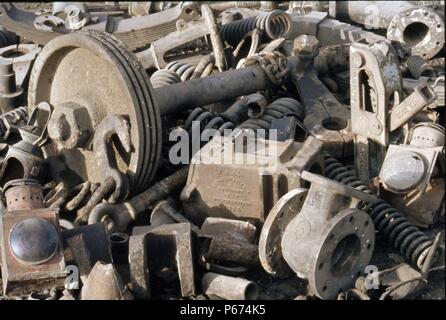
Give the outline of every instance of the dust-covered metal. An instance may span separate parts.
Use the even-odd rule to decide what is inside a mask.
[[[444,5],[441,1],[221,1],[104,2],[0,3],[0,238],[1,256],[0,299],[36,300],[215,299],[328,299],[349,300],[444,299],[444,243],[445,188]]]

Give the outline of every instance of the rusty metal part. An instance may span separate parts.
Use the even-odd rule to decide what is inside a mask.
[[[291,275],[292,271],[284,259],[283,256],[281,244],[282,236],[288,224],[300,211],[307,195],[308,189],[296,188],[283,195],[270,211],[262,228],[259,241],[259,256],[261,264],[264,270],[276,277],[284,278]]]
[[[390,121],[389,128],[390,132],[394,131],[402,126],[406,123],[425,107],[435,102],[437,97],[435,92],[429,84],[422,84],[414,89],[414,91],[400,103],[393,106],[390,115]]]
[[[19,107],[7,112],[0,115],[0,140],[7,140],[10,135],[14,130],[14,128],[25,126],[28,121],[28,111],[26,107]]]
[[[270,12],[263,12],[256,16],[247,18],[226,24],[223,25],[221,29],[221,33],[223,40],[235,47],[243,38],[247,33],[257,28],[266,34],[269,39],[287,38],[291,30],[291,21],[289,16],[287,13],[280,10],[275,10]]]
[[[19,135],[22,138],[17,142],[8,146],[0,167],[0,186],[4,186],[9,181],[16,179],[24,179],[31,178],[39,181],[46,175],[45,161],[41,149],[37,146],[35,144],[39,137],[35,133],[30,131],[32,128],[22,127],[24,128],[17,128]]]
[[[373,251],[375,238],[373,222],[366,212],[350,208],[353,201],[359,200],[375,202],[376,198],[367,194],[329,179],[303,171],[302,178],[312,183],[301,209],[289,222],[283,234],[281,243],[283,258],[294,272],[301,278],[308,279],[311,292],[323,299],[334,299],[340,290],[345,290],[353,286],[355,279],[369,263]]]
[[[143,231],[145,232],[135,232],[136,228],[134,228],[132,234],[129,239],[129,253],[128,258],[131,282],[131,289],[136,299],[148,299],[151,297],[150,282],[149,264],[147,250],[146,251],[148,230]]]
[[[128,5],[128,12],[130,16],[135,17],[144,16],[149,14],[152,13],[155,2],[149,1],[131,1]]]
[[[41,49],[38,45],[34,44],[22,44],[8,46],[0,49],[0,62],[6,61],[13,64],[14,71],[16,75],[16,85],[26,88],[34,61]]]
[[[85,29],[93,29],[101,31],[105,31],[114,35],[125,44],[129,49],[133,50],[146,47],[148,43],[152,43],[159,39],[165,37],[169,34],[176,31],[178,22],[186,23],[198,19],[200,15],[197,4],[192,2],[182,2],[172,8],[144,16],[118,20],[111,23],[105,21],[100,23],[85,27]]]
[[[11,3],[5,4],[0,4],[0,24],[5,28],[17,34],[22,39],[26,39],[38,44],[43,45],[47,43],[51,40],[65,32],[61,29],[54,32],[45,31],[39,30],[34,27],[34,20],[39,17],[39,16],[31,12],[22,10],[18,8]]]
[[[215,1],[210,4],[210,6],[213,10],[218,11],[223,11],[228,10],[234,8],[242,8],[259,9],[261,8],[262,2],[272,2],[270,1]]]
[[[8,184],[4,186],[4,191],[5,201],[8,211],[22,211],[35,209],[44,207],[42,189],[38,182],[34,180],[30,179],[21,179],[17,180],[11,180]]]
[[[292,23],[292,31],[289,37],[291,40],[302,35],[306,35],[315,36],[323,47],[342,44],[350,44],[362,40],[370,43],[376,41],[382,41],[387,39],[384,37],[356,26],[351,25],[334,19],[327,19],[327,12],[314,11],[304,15],[291,15]],[[292,42],[289,49],[292,50]]]
[[[62,19],[55,16],[49,15],[40,15],[35,18],[33,22],[34,27],[38,30],[47,32],[51,32],[55,31],[56,28],[63,26],[65,26],[65,21]]]
[[[134,55],[125,48],[123,44],[110,35],[91,31],[87,32],[78,32],[58,37],[46,46],[39,55],[35,62],[30,80],[28,98],[28,106],[31,111],[38,102],[46,101],[54,106],[53,120],[55,128],[59,126],[75,129],[81,134],[77,139],[69,139],[71,148],[62,147],[56,141],[65,137],[58,137],[56,129],[52,141],[45,149],[46,155],[55,161],[56,155],[62,155],[66,158],[67,174],[74,175],[73,181],[77,180],[95,182],[102,182],[103,178],[94,153],[91,149],[92,134],[104,117],[113,114],[126,114],[129,118],[131,139],[134,149],[129,156],[116,151],[117,168],[128,175],[133,192],[140,191],[147,187],[155,172],[160,154],[161,142],[160,115],[154,103],[149,79]],[[77,71],[72,73],[73,68]]]
[[[13,33],[7,30],[2,27],[0,27],[0,48],[2,48],[13,44],[17,44],[18,42],[18,37]]]
[[[274,120],[278,120],[288,116],[292,116],[298,120],[299,122],[303,122],[306,116],[306,110],[303,105],[296,100],[291,98],[280,98],[267,105],[263,110],[259,110],[256,112],[252,110],[250,119],[247,120],[238,126],[239,129],[249,129],[253,130],[260,129],[271,129],[272,124]],[[252,107],[256,108],[255,105]]]
[[[73,2],[69,1],[71,2],[53,2],[51,11],[52,15],[57,16],[58,16],[62,15],[66,13],[65,10],[68,7],[73,6],[77,8],[83,13],[88,13],[88,8],[86,4],[82,2]]]
[[[26,295],[31,292],[63,286],[66,274],[65,270],[65,263],[58,219],[58,211],[44,208],[41,186],[35,180],[19,180],[9,182],[5,187],[5,193],[7,209],[0,218],[0,228],[2,259],[2,273],[3,291],[5,295],[12,296]]]
[[[245,240],[237,240],[225,237],[213,236],[208,236],[206,235],[201,247],[200,257],[201,261],[240,266],[251,268],[256,268],[259,266],[258,247],[257,245],[250,243]]]
[[[111,248],[114,263],[127,263],[128,256],[129,236],[125,233],[114,233],[109,236],[110,240]]]
[[[288,98],[279,99],[268,105],[264,96],[258,93],[242,97],[236,102],[222,113],[217,114],[202,108],[196,108],[191,112],[184,122],[183,128],[194,138],[193,132],[198,126],[200,131],[201,135],[196,137],[201,139],[198,144],[202,145],[209,140],[207,137],[213,130],[217,130],[220,135],[224,135],[226,129],[233,129],[239,124],[238,129],[249,128],[253,129],[258,128],[269,128],[272,119],[290,114],[294,114],[301,121],[304,117],[305,113],[302,107],[296,100]],[[267,108],[266,114],[264,114]]]
[[[416,146],[431,147],[440,147],[445,145],[445,128],[438,124],[430,122],[422,122],[417,124],[410,130],[409,135],[408,141],[410,145]]]
[[[293,80],[304,105],[307,113],[303,124],[309,129],[309,133],[324,143],[323,148],[339,157],[351,156],[353,152],[353,135],[351,131],[350,113],[346,106],[340,103],[336,98],[319,79],[314,65],[315,59],[319,52],[319,42],[315,37],[303,35],[294,40],[294,53],[298,58],[298,62],[295,66],[293,72]]]
[[[178,74],[174,71],[167,69],[161,69],[153,73],[150,79],[153,88],[158,88],[160,87],[169,85],[180,82],[182,81]]]
[[[23,88],[17,84],[16,79],[16,75],[11,62],[7,61],[0,61],[0,112],[3,113],[10,111],[20,106],[23,100]]]
[[[63,230],[61,234],[64,245],[64,254],[67,264],[74,264],[78,267],[81,280],[84,283],[96,263],[99,261],[106,263],[111,263],[112,259],[111,246],[106,228],[104,223],[98,223],[96,224],[78,227],[67,230]]]
[[[130,128],[127,122],[123,117],[114,115],[107,115],[100,123],[96,129],[93,140],[93,149],[100,169],[106,180],[110,176],[114,181],[115,189],[109,199],[109,202],[115,203],[125,199],[128,195],[130,190],[129,182],[126,174],[122,172],[115,166],[116,160],[112,158],[112,147],[111,145],[112,137],[116,135],[120,145],[128,155],[131,151]]]
[[[65,26],[67,29],[72,30],[78,30],[85,26],[89,21],[90,19],[88,12],[82,11],[78,6],[74,5],[69,5],[65,7],[64,11],[66,15]]]
[[[74,197],[69,201],[66,203],[65,208],[70,211],[72,211],[76,209],[81,206],[82,202],[83,204],[90,193],[91,188],[91,184],[90,182],[86,182],[74,188],[74,190],[76,193]]]
[[[389,202],[409,220],[413,225],[423,228],[427,228],[436,223],[441,215],[441,208],[444,204],[445,198],[445,182],[443,177],[434,177],[429,180],[423,192],[416,190],[403,194],[398,194],[392,193]]]
[[[97,262],[88,277],[86,282],[82,288],[81,295],[81,300],[132,300],[133,298],[131,293],[122,281],[120,276],[113,265],[114,264],[108,264],[101,262]]]
[[[413,55],[418,55],[426,59],[432,58],[440,52],[444,45],[445,40],[444,39],[445,30],[444,19],[437,13],[433,10],[425,7],[418,7],[402,12],[393,18],[387,31],[387,38],[390,40],[399,42],[405,44],[410,48]]]
[[[385,239],[391,243],[395,249],[399,249],[404,258],[411,262],[419,268],[422,268],[427,254],[433,243],[431,239],[426,234],[409,222],[406,217],[384,200],[380,199],[379,201],[370,203],[364,207],[364,211],[368,212],[373,220],[376,229],[384,235]],[[370,194],[374,193],[367,184],[361,181],[352,170],[344,166],[331,156],[326,154],[325,157],[325,176],[329,178],[357,189]]]
[[[164,198],[184,185],[187,179],[188,167],[184,167],[174,174],[156,183],[150,188],[127,201],[123,203],[117,204],[104,203],[96,206],[91,212],[88,218],[88,223],[93,224],[99,222],[103,217],[108,216],[115,222],[116,231],[125,231],[129,223],[137,218],[142,213],[146,211],[150,206]]]
[[[162,200],[155,205],[150,215],[150,226],[156,227],[161,225],[168,224],[173,224],[177,222],[170,216],[170,215],[165,212],[170,209],[171,209],[175,210],[169,200]]]
[[[195,295],[195,287],[193,259],[192,251],[193,241],[191,226],[187,223],[180,223],[176,224],[167,224],[154,227],[142,227],[141,231],[134,227],[133,233],[129,241],[129,258],[132,286],[132,290],[137,298],[149,298],[151,294],[150,285],[150,278],[165,268],[176,268],[179,279],[181,290],[181,295],[184,297]]]
[[[228,99],[257,91],[272,86],[262,67],[249,67],[234,71],[223,72],[219,76],[193,80],[184,83],[158,88],[155,95],[150,94],[148,81],[143,81],[142,70],[138,70],[135,76],[140,76],[142,83],[127,82],[127,78],[121,80],[121,73],[115,75],[113,82],[119,90],[113,90],[119,97],[105,94],[96,88],[105,88],[101,83],[96,87],[84,79],[74,81],[72,74],[64,69],[74,67],[88,69],[87,73],[91,75],[93,83],[102,82],[96,74],[103,74],[110,81],[110,72],[116,68],[130,68],[131,63],[124,60],[121,64],[116,62],[112,63],[103,57],[97,57],[97,53],[102,49],[111,54],[104,46],[113,46],[114,50],[123,54],[122,59],[128,58],[132,61],[132,55],[124,50],[117,41],[108,36],[91,32],[72,34],[57,38],[43,50],[36,61],[30,83],[28,102],[30,110],[37,101],[47,100],[54,105],[55,112],[54,117],[62,113],[55,111],[63,106],[63,110],[68,111],[87,117],[80,122],[85,127],[91,123],[91,129],[95,128],[107,113],[113,113],[114,107],[125,105],[129,106],[128,114],[130,118],[131,136],[135,150],[128,159],[118,159],[118,166],[122,172],[127,170],[132,187],[141,189],[147,186],[154,173],[159,157],[161,133],[158,127],[161,122],[156,108],[140,109],[142,101],[153,107],[152,99],[154,96],[163,114],[168,114],[190,105],[202,106],[223,99]],[[81,147],[81,153],[85,160],[79,160],[79,148],[57,150],[57,142],[46,149],[48,155],[62,152],[67,160],[66,166],[84,181],[98,182],[102,180],[93,154],[89,149],[88,144]],[[73,54],[67,53],[57,67],[46,68],[56,56],[56,52],[68,46]],[[75,145],[87,143],[89,128],[81,128],[81,139],[75,139]],[[120,90],[130,93],[143,91],[143,100],[139,95],[132,100]],[[51,97],[41,94],[51,88],[59,93]],[[68,124],[69,128],[79,126],[79,121],[74,121],[77,117],[70,117],[72,124]],[[91,68],[84,63],[78,65],[79,59],[91,61]],[[90,102],[73,100],[82,97],[89,97]],[[145,123],[152,123],[152,126],[142,126],[140,122],[148,117]],[[67,81],[79,84],[75,87],[66,85]],[[60,85],[71,90],[56,90]],[[50,74],[55,75],[52,82],[47,79]],[[79,69],[75,74],[84,75]],[[102,108],[97,106],[100,100]],[[99,72],[91,72],[92,68]],[[202,94],[205,89],[208,93]],[[120,108],[119,113],[124,112]]]
[[[267,89],[275,87],[262,66],[249,66],[236,70],[231,70],[220,73],[201,79],[195,79],[181,83],[177,83],[170,86],[163,87],[155,89],[155,96],[161,111],[162,115],[172,114],[191,107],[189,106],[200,107],[205,106],[220,101],[228,100]],[[292,57],[287,59],[289,64],[297,59]]]
[[[393,106],[397,106],[402,98],[402,82],[396,54],[392,47],[384,41],[368,45],[357,43],[350,46],[350,79],[352,131],[355,135],[355,164],[358,175],[362,180],[367,180],[376,176],[383,159],[384,148],[389,145],[389,113]]]
[[[161,200],[153,209],[150,218],[150,222],[152,226],[157,226],[162,224],[175,223],[189,223],[191,226],[191,230],[197,235],[201,235],[201,230],[197,226],[193,224],[178,211],[175,207],[170,200]]]
[[[213,55],[211,54],[203,57],[197,65],[192,65],[188,63],[177,61],[173,61],[167,64],[164,70],[174,71],[180,77],[181,81],[185,81],[194,79],[203,78],[211,74],[214,68],[214,64],[215,60]]]
[[[444,22],[442,16],[432,9],[418,5],[410,1],[395,1],[390,3],[379,1],[358,1],[354,2],[342,1],[330,1],[330,16],[338,18],[348,18],[357,23],[365,25],[366,28],[381,29],[387,29],[387,38],[407,45],[411,49],[412,54],[419,55],[427,59],[431,58],[437,54],[442,48],[444,44]]]
[[[209,272],[204,275],[202,279],[202,288],[205,295],[210,296],[216,296],[228,300],[256,300],[258,296],[258,287],[256,283],[242,278],[236,278]]]
[[[201,233],[206,235],[240,241],[244,241],[250,243],[254,243],[255,238],[257,229],[252,223],[244,221],[214,217],[207,217],[201,227]]]
[[[115,189],[115,183],[112,178],[108,178],[102,183],[93,191],[91,196],[87,203],[83,208],[79,210],[75,222],[77,224],[87,223],[90,212],[100,203],[110,195]]]
[[[203,4],[201,7],[201,12],[204,17],[206,22],[209,27],[210,31],[210,37],[213,50],[214,53],[215,65],[220,72],[224,71],[227,67],[227,63],[225,58],[223,44],[218,27],[215,20],[214,14],[212,10],[209,5]]]
[[[422,290],[426,288],[427,282],[421,273],[407,264],[403,263],[391,268],[383,270],[378,272],[378,275],[373,275],[374,277],[378,277],[380,286],[386,288],[383,294],[379,298],[379,300],[391,300],[412,299],[421,293]],[[367,276],[371,277],[372,275]]]
[[[145,69],[151,69],[155,68],[160,69],[165,67],[168,63],[166,56],[169,51],[195,40],[205,37],[209,35],[211,37],[212,47],[214,54],[217,67],[222,71],[225,66],[223,47],[218,31],[215,19],[209,8],[208,7],[207,13],[204,18],[195,21],[187,22],[183,20],[178,21],[176,27],[176,31],[168,34],[162,38],[152,42],[150,48],[139,52],[136,55],[141,62]]]
[[[292,189],[303,185],[300,176],[301,170],[320,168],[319,157],[321,150],[321,142],[310,136],[303,144],[290,140],[283,142],[262,139],[247,135],[249,131],[240,131],[239,135],[227,137],[216,136],[197,153],[192,159],[187,184],[181,194],[185,215],[194,222],[199,224],[207,217],[212,216],[252,221],[256,223],[262,223],[273,205],[286,193]],[[225,150],[234,150],[234,154],[229,154],[230,158],[224,161],[223,145]],[[246,138],[245,150],[240,150],[241,141]],[[238,163],[231,164],[230,159],[239,159]],[[257,152],[253,149],[257,144]],[[269,149],[269,154],[264,153]]]
[[[430,77],[434,77],[435,75],[435,71],[434,69],[426,60],[419,56],[415,55],[412,55],[406,62],[407,67],[412,76],[417,79],[421,77],[422,76]]]
[[[189,223],[180,223],[174,224],[162,225],[154,228],[149,231],[147,241],[147,245],[149,264],[149,270],[150,274],[154,274],[166,267],[176,269],[178,274],[181,290],[181,296],[186,297],[195,295],[194,265],[193,250],[193,235]],[[166,248],[173,248],[168,253]]]

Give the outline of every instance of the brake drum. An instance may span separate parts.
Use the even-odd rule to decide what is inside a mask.
[[[118,169],[128,175],[133,193],[143,190],[148,186],[154,175],[159,161],[161,148],[161,125],[160,112],[153,98],[149,77],[134,54],[112,35],[95,31],[83,31],[60,36],[50,41],[43,49],[35,61],[29,83],[28,106],[30,113],[39,102],[45,101],[54,107],[48,129],[49,143],[43,147],[44,154],[50,163],[53,175],[59,175],[69,182],[103,182],[104,177],[93,152],[92,143],[95,130],[104,117],[111,114],[123,116],[129,122],[132,148],[130,154],[126,154],[119,142],[115,142],[113,147]]]

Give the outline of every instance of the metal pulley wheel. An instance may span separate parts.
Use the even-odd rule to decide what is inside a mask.
[[[49,143],[44,147],[44,152],[54,173],[73,183],[80,181],[103,182],[104,177],[93,150],[93,139],[96,128],[107,115],[116,115],[124,117],[129,125],[132,150],[127,154],[118,141],[113,141],[113,149],[117,167],[120,171],[128,175],[133,193],[143,190],[148,186],[153,177],[159,162],[161,142],[161,125],[160,112],[153,98],[149,77],[134,54],[127,49],[124,44],[111,35],[94,31],[83,31],[60,36],[49,42],[42,50],[35,62],[29,83],[28,106],[30,113],[41,101],[45,101],[54,107],[48,126]]]

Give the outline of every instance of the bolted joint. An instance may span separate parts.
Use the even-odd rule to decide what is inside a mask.
[[[298,56],[305,56],[311,58],[315,58],[319,53],[319,42],[317,38],[313,36],[306,35],[302,35],[296,38],[295,38],[293,46],[293,55]]]
[[[65,148],[86,148],[93,132],[90,116],[86,108],[71,102],[59,106],[55,109],[48,124],[48,131],[49,137]]]

